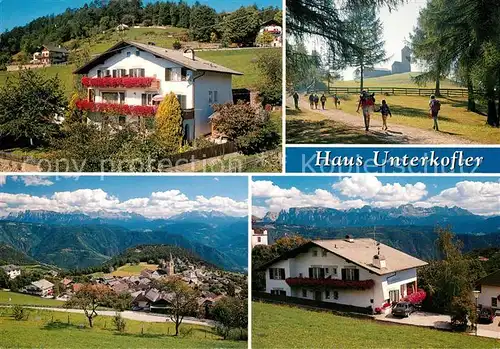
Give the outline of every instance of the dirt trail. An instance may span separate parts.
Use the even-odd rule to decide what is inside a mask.
[[[422,129],[391,123],[391,118],[388,119],[389,130],[382,132],[382,119],[380,113],[373,113],[371,117],[369,134],[384,141],[384,143],[405,144],[478,144],[470,140],[454,135],[442,131],[436,132],[431,129],[433,120],[429,119],[429,130]],[[323,115],[327,118],[359,129],[360,134],[365,132],[362,111],[357,115],[352,115],[340,110],[333,109],[323,110],[311,110],[306,99],[300,101],[299,107],[304,110],[309,110],[319,114]]]

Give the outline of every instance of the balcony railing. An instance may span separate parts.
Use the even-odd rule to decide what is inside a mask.
[[[140,117],[154,117],[156,113],[157,107],[153,106],[132,105],[113,103],[97,103],[90,101],[84,100],[80,100],[76,102],[76,107],[80,110],[91,112],[96,112],[109,114],[116,115],[124,115]]]
[[[160,82],[158,79],[150,77],[101,77],[95,78],[83,77],[81,81],[83,86],[87,87],[108,88],[150,88],[155,90],[159,90],[160,86]]]
[[[309,278],[303,278],[296,277],[294,278],[288,278],[284,281],[290,286],[322,286],[329,287],[337,289],[348,289],[365,290],[373,288],[375,284],[374,280],[360,280],[356,281],[352,280],[328,279],[324,278],[323,279]]]

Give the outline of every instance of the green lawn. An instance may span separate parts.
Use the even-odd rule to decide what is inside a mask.
[[[1,342],[0,347],[5,348],[247,348],[247,341],[225,341],[215,334],[211,328],[201,326],[181,325],[181,334],[178,338],[172,335],[175,331],[175,325],[171,323],[143,323],[126,319],[126,330],[122,335],[114,331],[111,316],[97,316],[93,329],[88,327],[85,317],[80,314],[69,314],[69,324],[67,314],[60,312],[54,312],[31,310],[27,321],[15,321],[10,315],[10,310],[0,310],[0,334]]]
[[[358,319],[333,315],[327,312],[317,312],[291,307],[254,302],[252,309],[252,347],[257,348],[412,348],[498,348],[499,342],[494,339],[476,337],[461,333],[446,332],[413,326],[386,324],[367,319]]]
[[[138,275],[144,270],[147,269],[152,270],[156,270],[159,266],[155,264],[142,263],[138,263],[140,264],[127,264],[119,268],[112,273],[113,276],[122,276],[120,277]]]
[[[229,50],[202,51],[196,52],[196,55],[202,58],[224,66],[243,73],[243,76],[233,76],[233,88],[250,88],[255,86],[258,82],[260,78],[259,72],[256,66],[255,62],[259,54],[267,51],[264,50],[271,50],[277,54],[281,55],[281,49],[277,48],[257,48],[253,49]]]
[[[440,131],[455,135],[483,144],[498,144],[500,137],[500,129],[491,127],[486,124],[486,116],[479,114],[467,111],[467,100],[464,98],[447,98],[443,97],[438,99],[441,101],[441,110],[438,117]],[[382,99],[386,100],[392,111],[393,117],[388,119],[388,124],[394,123],[432,131],[432,121],[429,117],[429,97],[411,96],[376,96],[377,104],[381,103]],[[341,109],[345,112],[353,115],[360,116],[356,112],[358,100],[356,95],[345,95],[341,97]],[[334,108],[332,97],[327,100],[327,108]],[[380,117],[380,113],[376,113],[376,117]]]
[[[374,78],[369,78],[364,80],[364,87],[395,87],[432,88],[436,87],[434,83],[429,83],[424,86],[419,86],[412,81],[411,78],[420,74],[416,72],[408,73],[397,74]],[[330,84],[331,87],[354,87],[360,85],[359,81],[347,80],[345,81],[336,81]],[[464,88],[451,81],[446,79],[441,82],[441,88]]]
[[[3,291],[0,290],[0,304],[16,304],[33,305],[52,306],[61,307],[64,303],[63,301],[59,301],[54,299],[47,299],[35,296],[13,292]]]

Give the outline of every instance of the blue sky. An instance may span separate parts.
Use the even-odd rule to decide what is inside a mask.
[[[380,177],[369,175],[363,176],[337,177],[253,177],[252,190],[253,215],[261,216],[269,211],[275,212],[292,207],[329,207],[339,209],[359,208],[365,205],[389,208],[409,204],[422,207],[441,206],[460,207],[481,215],[500,215],[500,179],[493,177]]]
[[[156,218],[167,217],[187,211],[199,210],[204,211],[214,210],[223,212],[229,215],[242,216],[247,215],[248,182],[247,177],[177,176],[91,176],[69,177],[59,176],[55,177],[35,176],[0,176],[0,215],[4,215],[10,212],[31,209],[53,210],[63,212],[75,211],[92,212],[102,210],[116,213],[123,212],[133,212]]]
[[[21,26],[28,23],[32,20],[42,16],[53,14],[58,14],[63,12],[68,8],[77,8],[89,2],[88,0],[28,0],[21,3],[17,0],[0,0],[0,31],[2,32],[6,29],[11,29],[16,26]],[[233,11],[242,6],[257,4],[258,7],[276,6],[281,7],[282,2],[274,0],[252,0],[234,1],[214,0],[210,1],[204,0],[199,0],[200,3],[215,8],[218,12],[225,11]],[[156,2],[156,0],[143,0],[144,4],[151,2]],[[187,3],[194,4],[196,1],[188,0]]]

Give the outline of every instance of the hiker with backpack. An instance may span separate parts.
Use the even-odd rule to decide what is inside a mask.
[[[324,93],[323,93],[320,99],[322,107],[322,110],[325,110],[325,104],[327,99]]]
[[[317,94],[314,94],[314,103],[315,109],[318,109],[319,98]]]
[[[436,99],[435,95],[431,95],[429,103],[430,113],[430,118],[431,116],[434,122],[433,128],[435,131],[439,131],[438,122],[438,116],[440,109],[441,105],[440,101]]]
[[[333,97],[335,107],[337,110],[338,106],[339,104],[340,106],[340,101],[337,95],[335,93]]]
[[[313,109],[314,105],[314,95],[312,92],[309,97],[310,108]]]
[[[297,92],[295,91],[292,96],[294,101],[295,109],[298,110],[299,110],[299,96]]]
[[[392,117],[392,114],[388,105],[385,100],[382,100],[382,104],[380,108],[380,113],[381,111],[383,123],[382,130],[388,130],[387,121],[388,116]]]
[[[362,108],[365,126],[365,130],[368,132],[369,130],[371,113],[372,113],[374,109],[375,101],[374,93],[370,94],[365,90],[363,90],[360,96],[359,102],[358,104],[357,113],[359,113],[359,110],[361,106]]]

